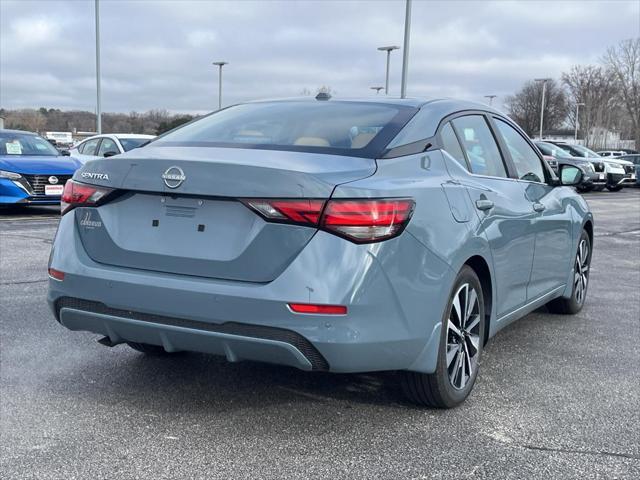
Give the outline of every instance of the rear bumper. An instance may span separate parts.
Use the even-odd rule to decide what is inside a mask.
[[[60,323],[71,330],[86,330],[107,336],[113,344],[129,341],[162,345],[167,352],[186,350],[227,356],[228,361],[236,361],[243,358],[292,366],[305,370],[327,371],[329,367],[327,362],[317,349],[306,339],[293,331],[269,327],[235,323],[214,324],[109,308],[100,303],[63,297],[56,302],[55,309]]]
[[[254,360],[293,366],[306,370],[328,370],[336,372],[356,372],[406,369],[427,372],[435,370],[441,319],[454,275],[451,269],[407,232],[395,239],[375,245],[356,245],[324,232],[318,232],[279,277],[267,284],[219,280],[107,266],[93,262],[85,252],[75,227],[74,215],[64,215],[61,220],[51,257],[51,267],[66,273],[63,281],[49,280],[48,302],[62,324],[72,330],[83,330],[108,336],[113,343],[128,341],[162,345],[168,350],[186,350],[224,355],[229,361]],[[295,314],[286,307],[291,302],[347,305],[348,313],[340,316]]]

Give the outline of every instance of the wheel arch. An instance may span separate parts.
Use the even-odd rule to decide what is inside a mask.
[[[589,237],[589,241],[592,249],[593,249],[593,242],[594,236],[593,238],[594,233],[593,232],[593,223],[591,219],[587,219],[583,226],[583,228],[587,233]]]
[[[486,344],[490,336],[491,319],[493,308],[493,299],[494,289],[492,277],[488,262],[480,255],[474,255],[466,260],[465,264],[472,268],[480,280],[485,308],[485,323],[484,344]]]

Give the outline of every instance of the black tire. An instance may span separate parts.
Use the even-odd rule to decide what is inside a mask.
[[[606,187],[609,191],[614,192],[620,191],[623,187],[620,185],[613,186],[611,185],[607,185],[607,187]]]
[[[587,232],[583,229],[579,242],[574,262],[573,273],[573,286],[571,296],[569,299],[561,297],[553,300],[547,304],[548,310],[553,313],[562,314],[573,314],[577,313],[583,308],[587,293],[590,267],[592,252],[589,236]]]
[[[442,319],[441,338],[436,371],[431,374],[405,371],[401,373],[401,383],[406,396],[414,403],[425,406],[439,408],[452,408],[463,402],[469,395],[477,377],[484,340],[485,322],[484,303],[481,284],[473,269],[465,265],[458,274]],[[467,308],[461,307],[465,284],[467,299],[471,298],[472,307],[470,315],[464,315],[461,329],[457,312]],[[457,296],[459,308],[454,308],[454,300]],[[464,333],[460,336],[454,331],[458,329]],[[472,288],[475,292],[475,303],[471,292]],[[471,374],[464,375],[469,369]],[[471,354],[475,348],[475,354]]]
[[[595,188],[593,186],[579,185],[576,188],[578,192],[582,193],[586,193],[591,191]]]
[[[127,345],[133,349],[143,353],[147,355],[156,356],[168,355],[171,352],[168,352],[161,346],[154,345],[142,343],[131,342],[127,342]]]
[[[599,186],[597,186],[593,188],[593,191],[598,192],[600,192],[604,190],[605,188],[605,186],[603,185]]]

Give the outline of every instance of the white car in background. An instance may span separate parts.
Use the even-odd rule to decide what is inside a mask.
[[[635,166],[633,162],[614,156],[609,157],[605,157],[604,161],[608,171],[614,171],[617,167],[617,171],[623,175],[621,176],[616,176],[617,182],[612,187],[608,186],[607,188],[612,191],[620,190],[623,186],[636,185],[636,177]]]
[[[44,138],[50,141],[53,140],[56,147],[60,147],[65,148],[71,147],[73,143],[72,132],[44,132],[42,135]]]
[[[598,151],[597,153],[602,157],[615,157],[624,155],[626,153],[623,151],[604,150],[606,151]]]
[[[632,162],[618,158],[614,155],[602,156],[601,152],[597,153],[581,145],[570,145],[564,142],[549,141],[553,144],[578,157],[584,157],[592,161],[596,160],[604,163],[607,176],[607,189],[611,191],[617,191],[621,190],[623,186],[636,184],[635,166]],[[612,150],[607,152],[613,153]]]
[[[141,146],[156,137],[151,135],[137,134],[103,134],[90,137],[86,139],[74,146],[69,150],[71,156],[82,163],[98,158],[114,156]]]

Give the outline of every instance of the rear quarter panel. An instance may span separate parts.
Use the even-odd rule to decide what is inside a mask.
[[[388,242],[382,242],[376,255],[389,279],[389,283],[409,323],[414,331],[427,339],[423,356],[417,359],[413,369],[419,371],[429,371],[421,366],[435,362],[442,316],[457,274],[470,257],[478,255],[484,258],[491,270],[490,252],[485,238],[474,235],[470,222],[475,216],[470,199],[465,189],[453,182],[447,170],[442,153],[438,150],[392,159],[379,160],[376,174],[365,179],[337,186],[332,198],[385,197],[411,197],[417,202],[409,225],[402,235],[411,235],[423,248],[418,258],[408,258],[403,251],[391,251],[385,247]]]

